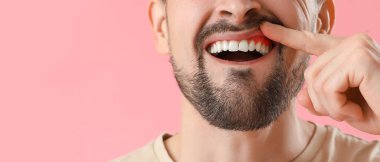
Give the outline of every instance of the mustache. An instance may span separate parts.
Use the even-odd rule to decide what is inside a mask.
[[[284,26],[283,25],[283,24],[278,18],[260,13],[256,11],[252,11],[247,13],[247,16],[245,20],[239,25],[235,25],[228,22],[227,20],[223,19],[213,24],[203,27],[199,33],[197,35],[195,41],[195,50],[196,48],[200,56],[203,50],[202,47],[203,42],[204,44],[205,39],[211,35],[218,33],[231,32],[236,32],[244,30],[252,29],[253,28],[257,28],[266,21],[275,24]]]

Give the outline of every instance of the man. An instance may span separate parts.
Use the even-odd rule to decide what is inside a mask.
[[[358,34],[344,38],[329,35],[334,23],[334,8],[332,0],[165,0],[150,0],[149,16],[155,37],[157,50],[170,56],[176,79],[183,95],[182,116],[182,129],[177,135],[164,134],[155,141],[128,155],[115,160],[123,162],[236,162],[272,161],[277,162],[298,161],[305,162],[314,161],[319,162],[380,161],[380,146],[378,142],[369,142],[342,133],[336,128],[321,126],[297,118],[295,111],[296,99],[314,115],[327,116],[339,121],[345,121],[356,129],[373,134],[380,134],[380,53],[380,49],[374,40],[365,34]],[[315,62],[308,67],[307,65],[310,55],[317,56]],[[305,77],[306,84],[302,84]]]

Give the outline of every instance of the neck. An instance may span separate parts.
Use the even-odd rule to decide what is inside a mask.
[[[249,131],[238,131],[224,130],[213,126],[203,119],[191,104],[185,99],[183,99],[182,112],[182,131],[165,142],[167,146],[169,153],[175,161],[188,162],[198,161],[217,162],[233,162],[237,161],[241,162],[270,161],[291,161],[304,150],[313,133],[314,126],[307,122],[301,120],[296,117],[294,104],[275,121],[269,126],[261,130]]]

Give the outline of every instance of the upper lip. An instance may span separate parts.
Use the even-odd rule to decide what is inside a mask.
[[[229,40],[227,41],[234,40],[238,41],[243,40],[248,40],[254,37],[263,36],[265,36],[264,35],[259,28],[253,28],[253,29],[236,32],[231,32],[217,33],[210,36],[206,39],[205,40],[203,44],[203,49],[205,49],[210,45],[215,42],[220,41]]]

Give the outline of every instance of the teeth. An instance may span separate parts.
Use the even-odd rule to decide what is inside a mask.
[[[223,41],[222,43],[223,51],[228,51],[229,47],[229,42],[227,41]]]
[[[266,46],[264,46],[264,51],[263,52],[264,54],[268,53],[268,49],[267,51],[268,47]]]
[[[239,47],[239,45],[237,41],[230,41],[229,44],[229,51],[234,52],[238,51],[239,49],[238,45]]]
[[[262,51],[261,50],[261,42],[258,42],[255,47],[255,50],[258,52]]]
[[[248,44],[247,40],[243,40],[239,42],[239,51],[246,52],[248,52]]]
[[[217,50],[217,54],[218,53],[222,52],[222,41],[221,43],[220,41],[216,43]]]
[[[266,54],[266,46],[264,45],[262,45],[260,51],[261,54]]]
[[[211,48],[211,53],[213,54],[217,54],[217,49],[216,44],[213,44]]]
[[[255,43],[252,39],[249,44],[249,51],[251,51],[251,52],[255,50]]]
[[[259,41],[257,42],[253,41],[255,40],[246,41],[248,40],[234,41],[229,41],[226,40],[222,41],[218,41],[214,43],[210,46],[208,50],[210,54],[216,55],[224,51],[237,52],[235,51],[249,52],[247,51],[251,52],[256,51],[263,55],[267,54],[269,51],[271,47]]]

